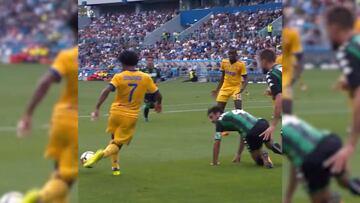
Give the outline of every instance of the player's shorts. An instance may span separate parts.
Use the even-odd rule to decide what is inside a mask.
[[[267,120],[263,119],[259,119],[254,126],[247,134],[246,138],[245,138],[247,145],[249,151],[251,152],[257,150],[259,150],[262,146],[264,142],[263,137],[264,136],[259,137],[259,135],[265,131],[269,126],[269,124]]]
[[[78,154],[78,121],[77,110],[76,113],[67,114],[59,115],[53,117],[49,133],[49,142],[46,149],[45,153],[45,157],[51,159],[55,160],[57,167],[57,171],[63,179],[68,181],[72,181],[77,178],[78,170],[78,160],[77,162]]]
[[[108,121],[108,125],[106,131],[106,132],[114,135],[114,137],[113,142],[118,145],[127,144],[129,144],[134,134],[137,121],[137,117],[128,117],[121,114],[111,113],[110,114]]]
[[[147,108],[154,108],[155,106],[156,99],[154,94],[146,93],[145,95],[144,102]]]
[[[236,87],[229,87],[221,88],[217,96],[216,101],[219,102],[227,102],[231,96],[233,99],[234,100],[241,100],[241,96],[240,92],[241,88],[240,86]]]
[[[303,163],[301,168],[305,178],[307,182],[308,192],[311,194],[318,192],[325,188],[329,185],[331,176],[333,176],[330,171],[330,168],[323,168],[323,162],[336,153],[340,149],[342,145],[341,141],[336,134],[331,134],[324,138],[317,146],[315,150],[306,156]]]

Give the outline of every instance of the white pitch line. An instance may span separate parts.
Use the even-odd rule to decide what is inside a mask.
[[[330,103],[337,103],[344,102],[341,100],[305,100],[303,101],[297,101],[297,103],[321,103],[325,102]],[[208,102],[205,103],[194,103],[176,104],[166,104],[162,105],[165,107],[182,106],[200,105],[209,105],[213,104],[214,106],[214,103]],[[270,98],[269,100],[245,100],[247,99],[243,100],[248,103],[266,103],[270,102]]]
[[[0,126],[0,132],[13,132],[17,130],[16,126]],[[34,129],[47,129],[51,126],[48,124],[43,124],[43,125],[35,127],[32,128]]]

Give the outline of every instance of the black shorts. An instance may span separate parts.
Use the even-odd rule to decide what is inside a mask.
[[[248,148],[250,152],[257,150],[261,148],[264,141],[262,136],[260,137],[258,136],[262,133],[269,127],[269,124],[267,120],[263,119],[259,119],[251,130],[248,132],[246,137],[245,140],[247,144]]]
[[[330,134],[322,140],[318,144],[315,150],[306,156],[303,163],[301,167],[302,171],[307,182],[308,192],[311,194],[319,191],[325,188],[329,185],[331,176],[336,175],[341,175],[339,174],[331,174],[330,168],[323,168],[323,162],[336,153],[341,148],[342,144],[341,140],[339,138],[336,134]]]
[[[156,102],[155,95],[154,94],[146,93],[145,96],[144,100],[145,104],[154,104]]]

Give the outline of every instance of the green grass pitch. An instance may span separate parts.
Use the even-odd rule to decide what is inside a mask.
[[[295,90],[294,113],[316,127],[329,130],[342,136],[343,140],[347,135],[347,129],[350,125],[351,121],[351,110],[349,100],[345,92],[335,91],[332,88],[340,74],[340,71],[307,70],[303,72],[302,79],[308,87],[307,91],[302,91],[297,87]],[[360,202],[359,198],[356,198],[347,191],[338,188],[334,179],[333,181],[332,190],[340,193],[346,203],[351,203]],[[350,167],[351,173],[354,176],[360,176],[360,150],[358,146],[357,151],[352,159]],[[308,203],[309,199],[305,192],[303,185],[299,185],[295,198],[294,203]],[[285,187],[287,181],[287,171],[288,173],[287,161],[284,161],[284,175],[283,182]]]
[[[215,202],[234,203],[243,202],[250,203],[273,202],[281,202],[282,157],[271,153],[275,168],[270,170],[257,167],[251,159],[249,153],[245,150],[240,164],[230,163],[237,148],[239,136],[233,133],[222,141],[219,167],[213,167],[209,165],[212,157],[212,150],[214,131],[214,127],[206,118],[206,109],[216,103],[210,95],[211,90],[217,85],[213,83],[182,83],[178,80],[161,83],[159,88],[163,95],[163,113],[159,114],[151,113],[149,123],[145,123],[141,115],[134,138],[129,146],[124,146],[120,153],[120,162],[122,170],[122,175],[118,177],[111,176],[111,170],[110,159],[103,160],[92,169],[79,168],[79,189],[81,202],[93,203],[97,202],[142,203],[154,203],[158,202],[181,203],[187,202],[198,203],[211,203]],[[104,116],[96,122],[91,122],[89,116],[94,107],[101,90],[106,86],[106,82],[79,82],[79,135],[80,140],[79,153],[89,150],[94,151],[107,145],[110,137],[105,132],[108,117]],[[263,95],[266,86],[262,84],[250,84],[248,88],[250,95],[244,97],[244,109],[259,117],[270,119],[272,115],[272,99]],[[107,114],[110,104],[115,94],[111,94],[102,108],[101,114]],[[233,108],[233,102],[228,103],[228,108]],[[275,138],[279,140],[279,129]]]
[[[35,64],[31,65],[17,64],[19,65],[0,65],[0,93],[1,97],[0,102],[0,135],[1,139],[0,146],[0,197],[4,192],[17,191],[24,192],[35,187],[40,188],[48,178],[53,169],[54,165],[52,161],[43,158],[44,151],[48,138],[48,134],[49,120],[51,117],[52,108],[58,97],[61,85],[56,85],[50,89],[48,97],[44,100],[35,113],[33,119],[33,132],[31,137],[24,139],[18,139],[16,136],[16,125],[18,120],[24,111],[29,99],[35,88],[35,85],[44,72],[46,72],[47,66]],[[77,202],[77,186],[75,185],[72,190],[70,202]]]
[[[124,147],[121,153],[122,176],[111,177],[110,160],[104,160],[92,169],[80,169],[79,184],[72,189],[71,202],[78,202],[77,191],[82,202],[194,202],[281,202],[281,189],[286,184],[287,164],[282,168],[282,158],[271,153],[275,166],[273,171],[255,167],[247,152],[244,152],[241,164],[232,164],[231,160],[236,149],[239,137],[234,133],[223,139],[220,157],[221,165],[217,167],[210,167],[213,131],[213,127],[207,120],[205,110],[215,102],[209,95],[215,84],[195,84],[172,81],[159,84],[164,97],[164,112],[160,114],[150,114],[150,123],[145,123],[140,116],[134,140],[129,147]],[[30,188],[39,187],[46,181],[53,167],[52,161],[43,159],[43,151],[47,141],[47,132],[52,106],[58,96],[59,85],[53,88],[34,116],[32,138],[20,140],[15,137],[15,125],[25,107],[38,79],[46,70],[46,66],[36,65],[16,65],[8,66],[0,65],[1,86],[0,133],[2,137],[0,158],[1,162],[0,173],[0,194],[14,190],[23,192]],[[345,93],[331,91],[331,86],[340,73],[336,71],[314,71],[305,71],[303,79],[308,86],[308,91],[295,90],[295,113],[316,126],[332,130],[345,137],[346,129],[350,122],[350,109]],[[103,116],[98,122],[90,122],[88,116],[93,109],[100,90],[107,84],[103,82],[79,82],[79,130],[80,142],[79,151],[94,150],[107,144],[109,136],[104,132],[107,118]],[[244,109],[258,116],[270,119],[272,110],[271,99],[262,95],[265,86],[249,84],[250,96],[244,97]],[[351,171],[354,176],[360,176],[359,148],[351,163]],[[305,203],[310,202],[301,185],[296,194],[294,203]],[[340,189],[333,183],[333,188],[341,193],[347,203],[358,202],[348,192]],[[114,95],[111,95],[102,109],[102,114],[106,114],[110,103]],[[279,130],[275,137],[279,140]],[[233,107],[232,102],[227,107]]]

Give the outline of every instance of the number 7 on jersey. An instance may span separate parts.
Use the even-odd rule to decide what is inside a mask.
[[[133,83],[128,84],[129,87],[133,87],[132,88],[130,92],[128,101],[131,102],[132,100],[132,99],[134,92],[136,89],[138,85],[139,84]]]

